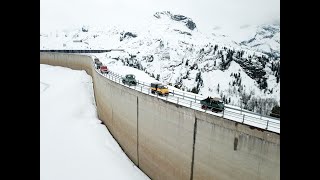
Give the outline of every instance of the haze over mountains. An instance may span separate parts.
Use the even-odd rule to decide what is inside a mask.
[[[40,37],[40,49],[124,49],[124,52],[114,52],[106,53],[104,57],[110,63],[121,62],[122,65],[132,66],[145,72],[165,83],[174,85],[178,88],[207,96],[220,96],[227,103],[241,106],[253,111],[269,114],[273,106],[280,103],[280,26],[279,21],[257,26],[249,25],[241,27],[229,34],[221,27],[213,28],[211,33],[205,33],[198,29],[197,24],[189,17],[168,11],[161,11],[150,15],[148,23],[131,27],[111,26],[85,26],[75,29],[51,32],[41,32]]]

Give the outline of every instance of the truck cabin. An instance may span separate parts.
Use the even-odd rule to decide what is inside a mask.
[[[103,65],[100,61],[96,63],[96,65],[97,69],[101,69],[99,68]]]
[[[161,84],[156,82],[155,83],[151,83],[151,87],[157,89],[159,85],[160,87]]]
[[[209,103],[222,104],[223,104],[223,102],[220,98],[216,97],[212,98],[213,97],[209,97],[205,99],[205,102]]]
[[[157,86],[159,87],[157,88],[162,89],[167,89],[169,88],[165,85],[161,85],[163,84]]]
[[[107,66],[103,65],[104,66],[100,66],[100,71],[103,72],[108,72],[108,70]]]
[[[151,87],[157,89],[168,89],[168,87],[167,86],[157,82],[153,83],[151,83]]]
[[[125,78],[131,79],[135,79],[135,75],[131,74],[129,74],[125,76],[127,77]]]

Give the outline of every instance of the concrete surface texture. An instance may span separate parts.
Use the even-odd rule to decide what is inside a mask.
[[[213,179],[218,180],[241,179],[258,179],[263,180],[280,179],[280,134],[262,130],[192,109],[175,104],[134,90],[105,78],[95,70],[92,59],[88,56],[74,54],[52,53],[40,53],[40,63],[71,68],[77,70],[84,70],[93,77],[94,90],[98,114],[100,118],[128,156],[138,167],[152,179]]]

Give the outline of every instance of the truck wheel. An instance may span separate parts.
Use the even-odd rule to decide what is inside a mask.
[[[205,109],[206,111],[207,107],[206,105],[202,105],[202,109]]]

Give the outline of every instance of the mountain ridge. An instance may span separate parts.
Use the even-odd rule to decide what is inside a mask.
[[[258,28],[254,41],[249,39],[240,43],[233,41],[230,37],[219,34],[206,34],[202,33],[196,28],[196,24],[188,17],[181,15],[175,15],[168,11],[154,13],[154,18],[141,30],[134,29],[113,27],[106,28],[92,27],[85,26],[79,29],[70,31],[59,32],[48,34],[40,33],[40,49],[124,49],[124,52],[112,52],[104,54],[101,58],[108,63],[119,63],[119,65],[125,65],[134,67],[143,71],[167,84],[171,84],[178,88],[188,91],[210,96],[220,96],[227,103],[242,106],[247,109],[265,114],[269,114],[273,106],[280,104],[280,52],[275,51],[275,54],[261,51],[254,43],[260,41],[263,43],[270,43],[264,40],[269,37],[272,38],[278,33],[280,37],[280,26],[278,31],[277,27],[268,29],[268,25]],[[188,24],[191,20],[194,25],[189,28]]]

